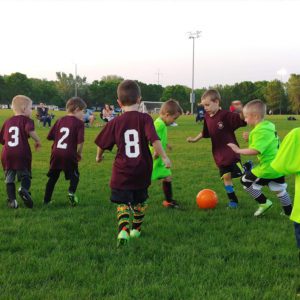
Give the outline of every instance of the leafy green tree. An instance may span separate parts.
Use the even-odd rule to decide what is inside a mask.
[[[8,102],[6,98],[6,87],[4,77],[0,75],[0,99],[1,103],[6,104],[8,104]]]
[[[185,86],[179,85],[174,85],[170,86],[166,86],[164,90],[161,99],[164,102],[171,98],[177,100],[180,104],[184,111],[190,111],[190,95],[191,89]]]
[[[294,112],[298,114],[300,111],[300,75],[298,74],[291,74],[287,84],[287,91],[290,105],[292,112]]]
[[[144,101],[160,102],[163,92],[163,88],[161,85],[153,84],[149,84],[149,85],[142,82],[137,81],[141,89],[142,99]]]
[[[30,80],[28,79],[26,75],[18,72],[7,76],[7,75],[4,76],[5,86],[5,94],[4,96],[7,100],[10,103],[12,99],[15,95],[22,94],[28,96],[30,96],[30,94],[32,87]]]
[[[116,75],[104,75],[106,76],[102,76],[101,81],[116,81],[120,82],[124,80],[124,78],[120,76]]]
[[[268,108],[269,109],[270,109],[275,113],[280,113],[280,115],[283,111],[287,110],[282,108],[286,107],[286,97],[284,88],[282,84],[279,80],[273,80],[268,83],[265,89],[265,97]]]

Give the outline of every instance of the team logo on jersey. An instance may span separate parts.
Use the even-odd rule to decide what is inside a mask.
[[[221,121],[217,123],[218,129],[223,129],[224,127],[224,125],[222,121]]]

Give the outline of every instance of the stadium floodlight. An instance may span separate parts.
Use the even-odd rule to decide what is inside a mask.
[[[287,72],[285,68],[281,68],[281,69],[277,71],[277,75],[281,76],[280,77],[280,80],[284,88],[283,78],[286,74],[287,76]],[[279,109],[280,113],[281,116],[282,105],[281,101],[282,101],[280,97]]]
[[[193,49],[192,66],[192,88],[190,96],[191,108],[191,113],[193,116],[193,107],[195,102],[194,85],[194,53],[195,43],[195,39],[199,38],[201,34],[201,31],[198,31],[198,30],[194,32],[188,32],[189,36],[190,37],[188,38],[193,40]]]

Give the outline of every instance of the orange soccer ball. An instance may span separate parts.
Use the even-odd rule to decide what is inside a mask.
[[[218,202],[218,198],[216,193],[213,190],[209,189],[202,189],[198,194],[196,198],[196,201],[199,208],[204,209],[210,209],[215,208]]]

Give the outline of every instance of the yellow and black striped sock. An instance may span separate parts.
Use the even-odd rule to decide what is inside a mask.
[[[124,204],[121,204],[117,206],[117,210],[118,228],[118,232],[120,232],[122,230],[126,230],[128,233],[129,235],[129,223],[130,209],[128,205]]]
[[[141,230],[141,226],[143,222],[145,214],[145,211],[147,207],[147,204],[145,203],[139,203],[133,207],[134,213],[134,215],[132,223],[132,229],[139,230],[139,231]]]

